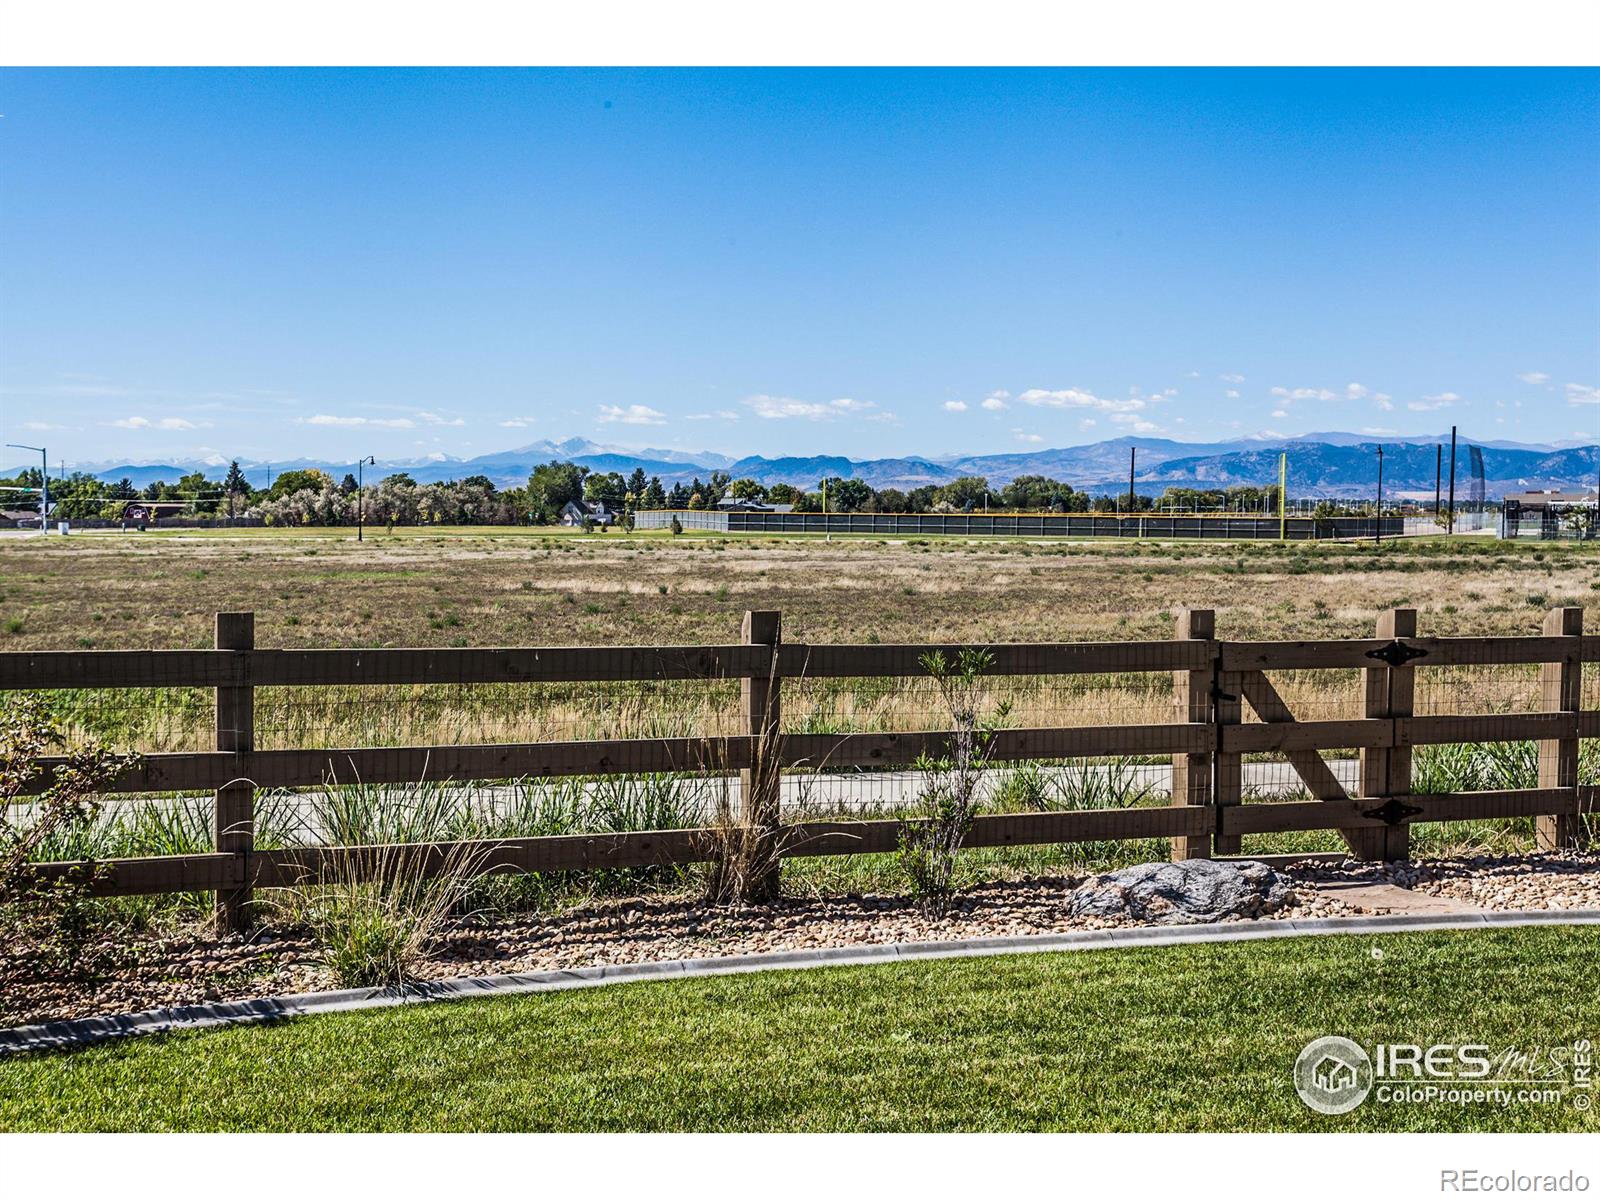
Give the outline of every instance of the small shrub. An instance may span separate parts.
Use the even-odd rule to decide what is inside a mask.
[[[132,757],[116,755],[95,744],[68,751],[44,788],[29,798],[29,817],[15,817],[12,807],[34,778],[33,761],[47,752],[63,750],[63,737],[37,697],[26,696],[0,711],[0,1020],[16,1017],[6,999],[15,986],[47,974],[89,978],[112,964],[122,954],[114,941],[101,938],[100,904],[93,896],[100,869],[90,860],[49,882],[37,878],[31,864],[51,845],[88,842],[99,813],[98,792],[132,763]]]
[[[975,811],[979,784],[988,762],[994,732],[1009,713],[1009,702],[1002,702],[989,717],[981,713],[982,676],[993,664],[993,655],[985,649],[962,648],[955,664],[950,664],[939,650],[928,654],[920,661],[935,683],[953,726],[947,754],[936,759],[924,754],[914,767],[924,775],[924,786],[913,808],[914,818],[902,823],[899,833],[899,859],[920,905],[929,915],[942,916],[952,896],[956,856],[970,830]]]

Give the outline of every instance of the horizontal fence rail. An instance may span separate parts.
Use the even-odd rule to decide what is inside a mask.
[[[589,682],[762,678],[773,670],[772,652],[761,646],[734,644],[721,646],[410,649],[93,650],[0,653],[0,689],[121,688]],[[999,643],[968,647],[957,644],[782,644],[778,649],[778,675],[817,678],[905,677],[926,675],[925,658],[936,652],[952,662],[963,648],[984,649],[994,660],[985,673],[1000,676],[1058,675],[1207,669],[1215,658],[1226,671],[1369,668],[1395,639],[1374,638],[1333,641],[1154,641],[1041,644]],[[1478,637],[1405,638],[1417,666],[1468,666],[1600,661],[1600,637]]]
[[[1385,613],[1373,638],[1245,642],[1217,639],[1210,610],[1185,610],[1169,640],[1034,644],[808,644],[781,640],[777,613],[747,613],[743,642],[709,646],[414,649],[256,649],[251,614],[218,614],[217,649],[0,653],[0,690],[213,688],[217,697],[216,750],[139,755],[105,790],[116,794],[213,792],[217,795],[216,852],[98,863],[94,887],[109,895],[215,890],[223,920],[241,926],[254,889],[312,883],[334,872],[380,874],[397,853],[415,870],[443,869],[453,854],[470,854],[476,871],[569,871],[703,862],[719,855],[717,830],[698,828],[380,847],[326,846],[256,850],[254,793],[349,783],[391,785],[658,774],[739,775],[743,818],[770,840],[774,859],[894,851],[907,822],[901,819],[780,822],[776,791],[779,773],[904,768],[949,752],[951,730],[785,734],[777,718],[784,681],[929,677],[932,655],[954,664],[968,649],[985,652],[985,677],[1171,675],[1171,721],[996,730],[986,756],[996,764],[1145,756],[1173,764],[1169,806],[980,815],[965,845],[1004,846],[1148,838],[1170,839],[1179,858],[1238,853],[1245,835],[1335,829],[1364,858],[1404,857],[1414,822],[1534,818],[1540,846],[1556,848],[1582,843],[1598,789],[1577,779],[1579,742],[1600,737],[1600,711],[1582,709],[1582,666],[1600,659],[1600,637],[1583,634],[1580,608],[1551,611],[1540,636],[1417,637],[1412,609]],[[742,734],[323,749],[255,749],[253,689],[368,685],[601,683],[662,680],[740,680]],[[1538,749],[1538,787],[1422,794],[1413,790],[1411,749],[1425,745],[1533,741]],[[1434,668],[1520,665],[1537,668],[1540,711],[1417,715],[1413,699],[1417,674]],[[1364,717],[1300,720],[1272,682],[1271,672],[1356,670],[1365,681]],[[1241,764],[1246,756],[1279,756],[1313,799],[1244,804]],[[1337,750],[1360,752],[1359,783],[1349,791],[1320,754]],[[38,758],[18,798],[40,794],[64,758]],[[42,879],[69,874],[83,865],[47,862],[33,868]]]

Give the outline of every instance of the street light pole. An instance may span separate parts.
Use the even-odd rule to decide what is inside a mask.
[[[1451,426],[1451,438],[1449,467],[1447,533],[1453,536],[1454,530],[1454,524],[1457,433],[1457,426]]]
[[[47,525],[49,508],[48,499],[48,469],[47,452],[45,448],[12,443],[7,443],[8,448],[17,448],[39,452],[42,459],[40,512],[41,534],[47,533]]]
[[[358,542],[363,541],[364,525],[364,466],[370,464],[375,465],[375,457],[370,455],[358,461]]]

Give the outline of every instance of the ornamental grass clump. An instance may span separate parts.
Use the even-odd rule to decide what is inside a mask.
[[[328,854],[320,881],[284,891],[275,903],[282,918],[311,931],[320,961],[340,987],[399,987],[413,981],[450,917],[461,907],[473,877],[481,870],[488,846],[458,844],[447,850],[426,844],[342,848]]]

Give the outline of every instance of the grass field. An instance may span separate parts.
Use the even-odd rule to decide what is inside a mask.
[[[198,532],[0,540],[0,649],[207,647],[215,610],[254,609],[259,646],[693,644],[735,641],[745,608],[779,608],[787,639],[817,641],[1054,641],[1169,637],[1177,607],[1215,608],[1220,637],[1369,637],[1378,611],[1401,604],[1417,607],[1424,634],[1536,633],[1546,608],[1595,598],[1600,552],[1583,545],[1527,546],[1469,537],[1372,544],[1049,543],[867,538],[844,540],[467,529],[404,529],[356,543],[348,530]],[[734,732],[736,684],[654,683],[612,686],[261,690],[256,700],[260,747],[524,740]],[[785,697],[785,725],[798,732],[927,728],[938,709],[931,688],[902,680],[790,681]],[[137,696],[85,693],[57,697],[67,724],[146,750],[201,748],[209,736],[209,694],[168,688]],[[1155,675],[1006,681],[1017,725],[1170,720],[1170,687]],[[1417,712],[1508,711],[1524,707],[1537,688],[1534,669],[1425,673]],[[1359,716],[1360,679],[1313,672],[1276,681],[1302,717]]]
[[[260,646],[690,643],[735,641],[744,608],[780,608],[787,639],[825,641],[1007,641],[1169,637],[1178,606],[1213,606],[1224,638],[1368,636],[1381,609],[1414,605],[1422,633],[1537,633],[1546,608],[1595,598],[1600,546],[1508,544],[1482,538],[1408,540],[1383,544],[1095,543],[739,537],[528,530],[377,528],[359,545],[346,529],[258,530],[0,539],[0,650],[209,646],[214,610],[253,608]],[[256,735],[259,748],[512,741],[742,732],[736,681],[668,683],[268,688],[256,690]],[[211,747],[213,698],[206,689],[52,692],[49,702],[69,730],[143,752]],[[1012,726],[1052,726],[1173,720],[1171,680],[1157,674],[994,679],[987,703],[1010,702]],[[926,679],[788,680],[784,688],[784,728],[811,733],[943,727],[947,718]],[[1418,673],[1417,713],[1523,711],[1538,707],[1537,667],[1441,668]],[[155,811],[122,805],[84,852],[101,856],[202,851],[209,845],[209,804]],[[1428,748],[1417,753],[1419,788],[1437,791],[1533,786],[1532,744]],[[1363,715],[1359,672],[1277,672],[1274,683],[1301,718],[1339,719]],[[1419,830],[1419,849],[1525,842],[1524,823]],[[388,833],[411,818],[334,798],[341,811],[369,813],[367,834]],[[1267,839],[1255,852],[1335,848],[1334,834]],[[493,822],[495,837],[572,831],[541,819]],[[280,805],[263,798],[261,845],[291,839],[273,824]],[[1590,672],[1585,707],[1600,707],[1600,672]],[[1123,794],[1069,807],[1142,802]],[[1584,778],[1593,778],[1600,759],[1586,744]],[[449,836],[462,822],[452,813],[434,835]]]
[[[934,961],[701,979],[323,1016],[270,1027],[240,1028],[0,1061],[0,1127],[9,1130],[1314,1130],[1596,1130],[1595,1116],[1574,1106],[1366,1104],[1343,1117],[1321,1117],[1300,1104],[1289,1075],[1297,1053],[1310,1039],[1336,1032],[1361,1042],[1482,1043],[1494,1049],[1560,1046],[1594,1034],[1593,964],[1600,953],[1600,929],[1551,928],[1282,941]]]

